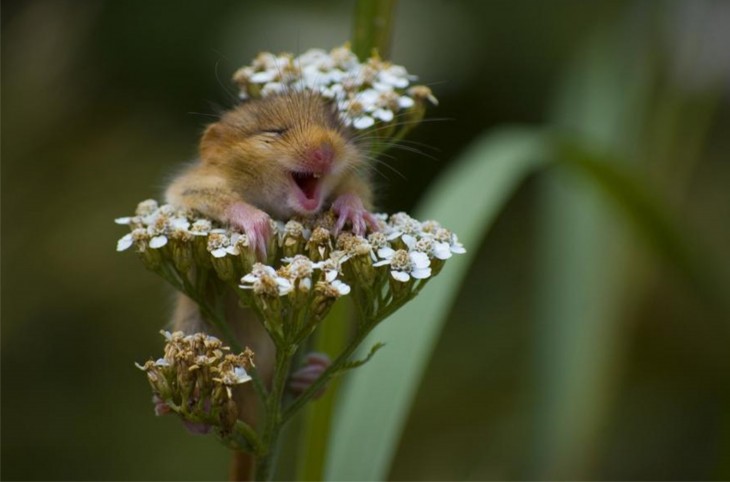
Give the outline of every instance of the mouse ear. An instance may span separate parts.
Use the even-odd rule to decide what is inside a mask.
[[[223,142],[225,135],[225,128],[221,123],[217,122],[208,126],[204,132],[201,139],[199,148],[201,159],[206,162],[214,162],[225,154],[225,143]]]

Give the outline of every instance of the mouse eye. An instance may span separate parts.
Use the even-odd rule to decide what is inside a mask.
[[[261,133],[276,135],[278,136],[282,135],[287,132],[288,128],[269,128],[265,129],[262,129]]]

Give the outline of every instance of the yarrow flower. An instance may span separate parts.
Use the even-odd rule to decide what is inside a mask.
[[[194,212],[181,210],[148,199],[138,205],[135,215],[115,220],[131,230],[117,242],[117,250],[135,250],[147,268],[159,274],[201,306],[201,314],[213,324],[215,306],[230,306],[230,296],[237,297],[241,305],[250,307],[279,349],[286,349],[287,340],[305,340],[327,315],[336,301],[343,296],[351,296],[366,320],[375,323],[413,298],[431,278],[438,274],[448,259],[465,251],[455,234],[433,221],[421,222],[404,213],[373,215],[378,221],[378,230],[359,236],[345,229],[335,234],[334,213],[327,211],[313,217],[272,222],[266,262],[258,262],[245,234]],[[174,412],[184,418],[187,428],[196,433],[207,433],[216,426],[222,434],[233,429],[238,415],[232,393],[234,387],[252,380],[248,370],[253,366],[253,355],[249,349],[236,356],[216,338],[201,333],[193,335],[163,332],[167,342],[164,356],[138,366],[146,373],[153,390],[155,413],[162,414]],[[226,333],[218,322],[219,333]]]
[[[163,357],[135,365],[145,372],[152,388],[155,413],[159,415],[175,412],[183,418],[190,430],[199,433],[207,433],[212,425],[217,425],[223,430],[229,430],[237,417],[237,409],[232,393],[234,387],[248,382],[252,379],[248,372],[254,365],[252,351],[247,348],[242,353],[234,354],[218,338],[202,333],[186,335],[179,331],[173,333],[161,331],[166,341]]]
[[[388,250],[381,250],[384,259],[373,264],[375,267],[389,265],[391,270],[390,272],[393,278],[401,282],[407,282],[412,277],[416,279],[425,279],[431,276],[430,262],[428,257],[425,253],[416,251],[396,250],[398,251]]]
[[[291,54],[260,53],[250,65],[241,68],[234,74],[233,79],[240,89],[240,98],[247,99],[279,94],[291,90],[309,90],[333,101],[344,124],[361,131],[379,124],[392,123],[398,116],[411,115],[410,122],[419,121],[426,102],[436,105],[438,101],[429,88],[423,85],[411,85],[417,76],[409,74],[405,67],[388,62],[375,55],[361,63],[347,44],[329,51],[312,49],[296,57]]]
[[[290,280],[279,275],[274,268],[257,262],[250,273],[242,277],[240,288],[252,290],[254,294],[273,297],[286,295],[292,291],[293,286]]]
[[[116,219],[117,223],[126,225],[132,230],[118,241],[117,249],[121,251],[134,246],[148,267],[157,271],[167,260],[185,276],[191,264],[196,264],[198,271],[210,265],[218,277],[227,283],[237,281],[237,286],[255,296],[284,297],[293,292],[307,293],[318,283],[328,283],[326,291],[320,284],[320,291],[347,295],[353,286],[386,282],[379,274],[386,269],[392,279],[404,283],[412,279],[425,280],[438,273],[446,260],[465,251],[457,236],[434,220],[421,222],[402,212],[390,215],[376,214],[380,229],[364,237],[355,235],[347,230],[333,235],[333,213],[326,212],[312,218],[272,222],[273,240],[268,258],[275,264],[254,263],[255,255],[251,252],[246,235],[204,218],[193,212],[177,210],[168,205],[160,205],[152,199],[139,204],[134,216]],[[168,245],[173,247],[168,251],[159,249]],[[300,295],[297,300],[307,302]]]

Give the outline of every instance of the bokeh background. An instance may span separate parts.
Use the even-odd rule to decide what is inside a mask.
[[[446,171],[476,139],[507,124],[560,129],[611,154],[674,228],[670,242],[652,233],[651,214],[619,209],[598,185],[559,166],[544,168],[523,181],[480,245],[467,247],[477,254],[434,352],[391,468],[392,479],[730,479],[730,322],[728,307],[730,260],[730,3],[722,1],[401,1],[397,4],[392,56],[433,88],[441,103],[411,136],[422,153],[395,151],[378,178],[382,211],[412,210],[438,175]],[[111,221],[132,211],[139,200],[159,196],[178,164],[195,157],[197,137],[213,115],[233,104],[230,74],[261,50],[294,51],[339,45],[349,38],[354,2],[108,1],[34,0],[2,3],[2,478],[6,480],[196,480],[225,478],[229,455],[210,438],[189,437],[176,420],[153,417],[147,383],[132,364],[157,353],[172,301],[171,291],[128,253],[115,253],[115,242],[125,231]]]

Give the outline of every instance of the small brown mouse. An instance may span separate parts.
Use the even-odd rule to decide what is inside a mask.
[[[334,106],[316,93],[291,92],[243,102],[207,128],[200,142],[200,160],[176,177],[165,193],[167,202],[176,206],[193,209],[245,232],[252,247],[263,257],[267,239],[270,235],[269,217],[286,220],[295,215],[311,215],[331,206],[338,216],[337,230],[349,222],[355,234],[363,234],[368,226],[375,228],[378,224],[369,211],[372,195],[365,156],[339,118]]]
[[[177,207],[192,209],[241,231],[247,235],[251,246],[260,258],[265,258],[267,241],[271,235],[269,217],[286,220],[295,215],[311,215],[331,207],[337,216],[336,231],[349,223],[356,234],[364,234],[368,227],[377,230],[377,222],[371,213],[372,193],[366,157],[349,131],[340,120],[334,106],[318,94],[302,92],[288,92],[244,102],[221,116],[220,120],[208,126],[200,142],[200,158],[174,178],[166,192],[166,201]],[[269,382],[272,376],[275,354],[274,346],[264,329],[251,313],[241,309],[232,299],[226,314],[242,345],[250,346],[255,352],[257,369],[265,382]],[[207,330],[196,303],[180,294],[172,321],[174,329],[189,333]],[[299,393],[315,380],[327,366],[328,360],[321,356],[311,355],[305,358],[305,366],[291,376],[290,389]],[[239,403],[239,417],[254,424],[256,406],[252,389],[247,386],[237,398]]]

